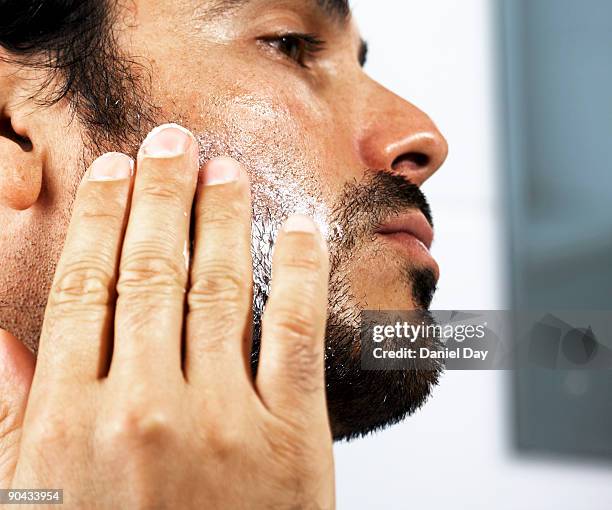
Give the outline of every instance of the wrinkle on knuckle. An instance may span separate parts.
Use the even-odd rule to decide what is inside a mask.
[[[294,367],[294,376],[292,379],[298,388],[302,393],[309,394],[315,393],[321,389],[323,385],[323,381],[321,369],[322,367],[322,355],[321,351],[314,348],[310,345],[297,341],[299,342],[292,342],[288,349],[289,353],[288,357],[292,360],[292,367]]]
[[[323,266],[323,260],[320,253],[313,249],[306,248],[299,251],[292,252],[284,257],[283,264],[286,267],[290,269],[294,269],[307,274],[318,274]]]
[[[0,441],[3,445],[12,440],[15,435],[20,430],[20,426],[18,422],[15,418],[15,409],[9,402],[0,401]]]
[[[316,342],[316,328],[309,323],[301,323],[292,320],[288,323],[280,322],[275,324],[272,334],[276,341],[284,343],[282,351],[284,357],[282,363],[291,367],[291,379],[301,392],[310,394],[320,390],[325,383],[322,376],[323,358],[323,345]]]
[[[188,300],[190,308],[194,310],[210,308],[211,305],[223,304],[225,306],[231,306],[231,303],[236,303],[241,302],[248,293],[250,282],[245,276],[240,274],[235,268],[227,264],[211,263],[206,263],[199,266],[193,273],[192,278],[193,282],[189,291]]]
[[[117,221],[122,219],[124,212],[123,208],[121,209],[113,208],[109,208],[107,203],[105,210],[95,210],[86,209],[80,213],[80,219],[84,220],[93,225],[97,225],[109,223],[116,223]]]
[[[66,265],[58,275],[53,285],[50,300],[51,304],[56,306],[88,305],[97,305],[104,306],[109,304],[111,297],[111,284],[115,275],[109,274],[107,270],[103,269],[99,261],[87,260],[81,260]]]
[[[162,202],[167,206],[176,206],[180,204],[182,198],[179,192],[178,186],[171,187],[167,181],[161,181],[153,180],[143,184],[138,188],[138,195],[152,200],[156,203]]]
[[[142,243],[131,248],[122,261],[119,280],[117,288],[120,294],[125,294],[131,290],[152,289],[175,291],[179,289],[183,291],[186,278],[186,271],[184,259],[177,260],[153,243]]]
[[[205,207],[202,208],[197,220],[205,223],[207,229],[224,230],[228,228],[234,228],[243,216],[245,216],[243,204],[234,200],[226,200],[222,203],[214,204],[207,202]]]
[[[282,334],[294,338],[302,339],[311,343],[317,334],[318,328],[317,324],[319,316],[323,316],[323,311],[319,311],[311,302],[301,300],[297,302],[287,302],[276,308],[273,313],[269,318],[269,322],[273,323],[273,328],[277,334]]]

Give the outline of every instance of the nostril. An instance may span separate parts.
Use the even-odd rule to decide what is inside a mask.
[[[411,170],[418,170],[427,167],[430,162],[430,157],[424,153],[418,152],[410,152],[398,156],[393,162],[391,166],[394,171]]]

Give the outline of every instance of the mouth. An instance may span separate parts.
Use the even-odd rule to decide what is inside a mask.
[[[420,211],[414,210],[395,217],[382,225],[377,230],[377,234],[388,236],[411,236],[421,243],[426,250],[429,251],[433,242],[434,234],[433,229],[431,225]]]
[[[421,212],[417,210],[413,210],[408,212],[394,217],[379,227],[376,231],[378,237],[401,251],[414,262],[432,269],[438,277],[439,269],[437,264],[431,255],[430,251],[434,237],[434,232],[432,226]]]

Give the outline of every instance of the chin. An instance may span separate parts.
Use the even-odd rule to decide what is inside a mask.
[[[333,306],[329,314],[326,335],[326,382],[328,407],[334,440],[349,440],[360,437],[398,423],[418,410],[426,403],[443,372],[443,364],[436,359],[420,365],[418,369],[401,371],[396,370],[380,371],[362,370],[360,345],[361,317],[362,310],[428,310],[436,287],[437,275],[432,269],[411,269],[400,271],[401,278],[394,278],[394,287],[387,287],[393,294],[394,298],[375,301],[378,306],[373,306],[374,301],[368,301],[367,306]],[[331,282],[338,290],[337,283]]]

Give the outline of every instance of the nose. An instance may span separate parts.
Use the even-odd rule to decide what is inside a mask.
[[[367,168],[402,174],[414,184],[420,186],[442,166],[448,154],[447,142],[431,119],[421,110],[377,84],[373,84],[373,92],[368,98],[364,118],[362,135],[359,142],[361,156]]]

